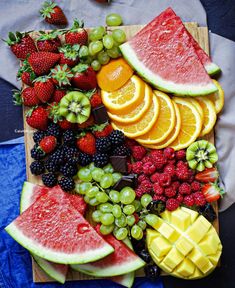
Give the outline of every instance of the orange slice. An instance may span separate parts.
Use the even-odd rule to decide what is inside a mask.
[[[159,112],[159,103],[157,97],[153,94],[152,102],[150,106],[141,119],[134,123],[129,124],[125,124],[114,121],[111,122],[112,125],[114,129],[123,131],[123,132],[127,137],[131,138],[135,138],[148,132],[153,126],[158,116]]]
[[[215,107],[216,113],[218,114],[222,109],[224,105],[224,92],[221,86],[218,81],[217,81],[213,79],[214,84],[217,86],[218,90],[215,92],[207,96],[208,99],[212,101]]]
[[[198,101],[196,100],[197,98],[194,99],[194,98],[185,98],[185,100],[187,99],[189,102],[193,104],[199,113],[201,117],[202,121],[204,119],[204,115],[203,110]]]
[[[143,145],[146,146],[147,148],[156,149],[162,149],[169,146],[176,138],[178,135],[180,131],[181,125],[181,118],[179,109],[175,102],[172,102],[175,110],[176,120],[175,126],[174,127],[170,134],[166,137],[166,139],[159,143],[154,145],[155,144],[149,145]]]
[[[166,94],[162,92],[158,91],[154,91],[154,93],[158,99],[159,101],[160,106],[160,110],[159,115],[151,130],[140,137],[139,136],[136,140],[143,145],[148,144],[156,144],[161,142],[165,139],[166,139],[173,129],[175,124],[175,111],[171,100],[169,96]]]
[[[151,88],[149,85],[145,84],[145,95],[143,101],[138,105],[132,109],[128,111],[124,111],[124,114],[122,110],[121,110],[117,112],[108,111],[108,114],[111,119],[121,123],[132,123],[137,121],[140,119],[150,106],[152,102],[153,93]]]
[[[123,58],[120,58],[116,60],[111,60],[108,64],[104,65],[97,74],[97,80],[99,87],[103,90],[110,92],[117,90],[127,82],[133,74],[133,70],[132,69]]]
[[[143,80],[137,76],[133,75],[126,84],[125,84],[119,89],[113,92],[109,92],[102,90],[101,93],[102,100],[107,109],[113,111],[122,111],[122,112],[130,110],[143,101],[145,93],[144,92],[145,88],[145,84]]]

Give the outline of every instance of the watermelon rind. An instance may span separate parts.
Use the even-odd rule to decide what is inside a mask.
[[[207,64],[206,63],[205,68],[206,70],[209,75],[213,75],[219,73],[217,72],[221,71],[220,67],[214,63],[212,62]]]
[[[32,197],[34,189],[36,185],[32,183],[25,181],[23,185],[21,193],[20,206],[20,213],[24,212],[30,205],[32,205],[31,197]]]
[[[119,46],[119,47],[124,57],[128,62],[136,71],[140,76],[155,87],[163,91],[185,96],[187,95],[192,96],[206,95],[217,91],[217,87],[212,82],[205,85],[195,84],[181,84],[175,83],[166,79],[164,79],[158,75],[154,73],[143,64],[138,58],[135,52],[131,46],[128,42],[127,42]]]

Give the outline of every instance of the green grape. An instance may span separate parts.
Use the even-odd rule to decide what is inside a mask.
[[[92,171],[96,168],[94,164],[94,162],[93,162],[89,164],[88,167],[90,170],[91,171]]]
[[[141,203],[144,208],[146,208],[148,205],[152,200],[152,196],[148,194],[143,194],[141,198]]]
[[[115,222],[116,226],[121,227],[125,227],[127,224],[127,220],[125,214],[122,213],[120,217],[115,219]]]
[[[78,178],[83,181],[88,182],[90,182],[92,179],[91,171],[87,168],[81,168],[78,172]]]
[[[95,210],[94,212],[93,210],[92,217],[93,221],[98,222],[100,222],[100,218],[102,214],[103,213],[99,210]]]
[[[88,49],[89,47],[89,53],[92,57],[93,56],[97,53],[95,52],[93,46],[94,48],[94,42],[92,42],[90,43]]]
[[[111,13],[107,15],[106,18],[106,22],[107,26],[117,26],[121,25],[123,21],[122,22],[122,18],[119,14],[115,13]]]
[[[96,205],[100,204],[98,200],[94,197],[95,198],[91,198],[89,202],[90,205],[93,206],[98,206]]]
[[[132,205],[130,204],[123,207],[123,212],[127,215],[132,215],[135,211],[135,207]]]
[[[89,50],[87,46],[84,45],[80,47],[79,52],[79,58],[83,58],[89,56]]]
[[[134,215],[131,215],[127,216],[126,220],[127,218],[127,225],[129,226],[133,226],[134,225],[136,220]]]
[[[131,204],[135,206],[135,210],[136,212],[140,212],[142,210],[142,206],[140,201],[136,199],[131,203]]]
[[[120,44],[124,43],[126,40],[126,35],[124,31],[120,29],[116,29],[112,31],[112,36],[114,40]]]
[[[145,216],[145,220],[147,224],[154,227],[158,222],[159,221],[159,217],[154,214],[149,214]]]
[[[84,200],[88,205],[90,201],[90,199],[86,194],[84,197]]]
[[[82,195],[85,195],[88,190],[92,188],[92,184],[89,182],[84,182],[79,184],[78,185],[77,183],[75,188],[76,192],[77,192]]]
[[[108,195],[104,192],[99,192],[96,194],[96,198],[98,202],[102,203],[106,203],[109,199]]]
[[[92,177],[95,181],[100,182],[102,177],[105,173],[104,172],[101,168],[93,168],[95,169],[91,172],[92,176]]]
[[[110,60],[110,58],[108,54],[107,53],[107,52],[102,51],[98,53],[97,58],[99,62],[103,65],[107,64]]]
[[[87,57],[83,59],[82,58],[80,62],[86,64],[90,65],[90,64],[93,60],[94,59],[90,56]]]
[[[119,203],[120,201],[119,192],[115,190],[110,190],[109,194],[110,200],[114,203]]]
[[[99,188],[95,186],[93,186],[93,187],[89,189],[86,193],[86,195],[90,198],[92,198],[96,196],[99,191]]]
[[[93,44],[92,47],[93,53],[96,54],[103,50],[103,45],[102,41],[96,41],[91,43]]]
[[[103,203],[99,205],[98,208],[101,212],[106,213],[111,213],[113,208],[113,205],[109,203]]]
[[[132,188],[128,187],[124,187],[120,192],[120,200],[122,204],[130,204],[135,200],[135,196],[136,196],[135,192]]]
[[[111,173],[106,173],[108,174],[104,174],[101,178],[100,182],[100,186],[105,189],[106,189],[112,186],[113,184],[113,178]]]
[[[113,173],[114,171],[114,170],[111,164],[110,163],[108,164],[107,165],[103,167],[103,171],[106,173]]]
[[[117,240],[123,240],[127,237],[128,233],[128,229],[126,228],[120,228],[116,230],[115,229],[114,236],[115,236]]]
[[[146,226],[146,222],[143,220],[139,220],[137,224],[142,230],[145,230],[147,225]]]
[[[103,36],[106,32],[104,27],[103,26],[99,26],[91,30],[90,35],[89,33],[89,38],[91,41],[95,41],[100,40],[104,37]]]
[[[122,210],[120,206],[116,204],[113,206],[112,212],[115,218],[118,218],[122,216]]]
[[[141,228],[137,225],[133,225],[131,229],[131,235],[134,239],[139,240],[143,238],[143,232]]]
[[[111,35],[105,35],[103,38],[103,44],[106,49],[111,49],[114,45],[114,41]]]
[[[109,49],[106,51],[109,56],[109,57],[114,59],[120,57],[121,53],[120,55],[120,51],[118,47],[116,46],[114,46],[110,49]]]
[[[112,174],[113,178],[114,184],[118,182],[122,177],[122,174],[117,172],[116,172]]]
[[[101,69],[101,65],[98,60],[93,60],[91,63],[91,67],[92,67],[94,71],[99,71]]]
[[[102,224],[106,225],[110,225],[114,223],[114,217],[112,213],[105,213],[101,215],[100,220]]]
[[[101,234],[106,235],[111,234],[114,229],[115,225],[114,224],[108,225],[101,224],[100,229]]]

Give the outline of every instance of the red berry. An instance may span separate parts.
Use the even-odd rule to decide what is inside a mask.
[[[167,200],[166,203],[166,208],[168,211],[172,211],[176,210],[179,206],[179,202],[175,199],[173,198],[171,198]]]
[[[191,184],[191,188],[193,192],[199,191],[201,187],[200,183],[196,181],[193,181]]]
[[[125,141],[126,146],[132,150],[132,148],[138,144],[134,139],[132,139],[126,138]]]
[[[156,195],[156,194],[153,196],[153,200],[160,200],[164,202],[166,201],[166,197],[162,195]]]
[[[188,180],[189,176],[189,170],[183,166],[181,167],[177,167],[176,170],[176,175],[179,180],[186,180],[184,181]]]
[[[171,164],[169,164],[164,167],[164,172],[169,174],[170,175],[172,176],[170,177],[174,177],[175,175],[175,166]]]
[[[132,164],[132,172],[139,175],[140,174],[143,172],[143,167],[141,162],[139,161]]]
[[[173,159],[174,159],[175,155],[175,152],[173,148],[169,147],[168,147],[164,149],[164,153],[163,151],[165,157],[170,160]]]
[[[183,195],[179,194],[178,194],[175,199],[180,203],[182,203],[184,198]]]
[[[150,179],[152,183],[158,182],[159,181],[159,177],[160,173],[157,172],[155,173],[152,175],[151,175]]]
[[[191,186],[187,183],[186,182],[182,183],[179,187],[179,193],[183,195],[189,195],[191,192]]]
[[[143,169],[143,173],[146,175],[151,175],[155,172],[156,168],[154,164],[151,162],[146,162],[145,164],[144,162]]]
[[[90,101],[91,107],[94,108],[102,104],[102,100],[100,95],[97,93],[95,93],[91,96]]]
[[[186,158],[186,154],[185,150],[178,150],[180,151],[176,151],[175,156],[177,160],[185,160]]]
[[[185,162],[180,160],[180,161],[177,162],[177,168],[183,168],[181,167],[185,168],[188,168],[187,162],[186,164]]]
[[[70,122],[65,119],[63,119],[57,122],[61,129],[63,130],[74,129],[76,127],[75,124]]]
[[[154,162],[153,158],[149,155],[146,155],[142,160],[142,162],[143,164],[148,162],[152,162],[153,163]]]
[[[177,164],[176,163],[176,159],[170,159],[172,160],[168,160],[168,164],[173,165]]]
[[[146,180],[142,182],[139,186],[143,191],[144,189],[144,193],[150,193],[152,190],[152,183],[148,180]]]
[[[132,165],[128,160],[127,165],[127,171],[129,175],[132,171]]]
[[[188,183],[192,183],[194,180],[195,179],[194,172],[193,170],[189,169],[188,172],[188,177],[187,181]]]
[[[66,90],[58,89],[57,88],[54,92],[53,96],[52,97],[52,101],[50,102],[54,102],[59,103],[60,101],[66,94],[67,93]]]
[[[196,192],[192,194],[195,202],[195,205],[200,206],[204,206],[206,204],[206,200],[202,192]]]
[[[150,153],[150,155],[154,158],[155,158],[163,156],[163,151],[161,150],[152,150]]]
[[[43,138],[39,143],[40,148],[46,153],[47,153],[47,154],[52,152],[55,148],[57,144],[57,140],[56,137],[52,136],[47,136]]]
[[[135,218],[135,223],[138,223],[139,219],[139,217],[137,213],[136,212],[133,214]]]
[[[183,200],[183,204],[185,204],[185,205],[190,207],[194,205],[194,199],[193,195],[189,195],[185,196]]]
[[[135,160],[142,160],[145,155],[147,151],[146,150],[143,146],[137,145],[139,146],[136,146],[132,147],[132,155]]]
[[[139,187],[135,189],[135,191],[137,198],[141,198],[142,195],[145,194],[145,190],[144,187],[139,186]]]
[[[163,188],[159,185],[160,184],[156,182],[156,183],[153,184],[153,189],[155,194],[158,195],[163,195],[164,193],[164,188]]]
[[[178,181],[174,181],[173,183],[172,181],[171,187],[177,192],[180,186],[180,182]]]
[[[170,187],[166,188],[165,189],[165,196],[169,198],[171,198],[175,196],[176,194],[176,190],[174,188]]]
[[[161,173],[159,176],[159,184],[163,187],[165,187],[170,186],[171,182],[171,176],[169,174],[165,173]]]
[[[147,180],[148,182],[149,180],[149,178],[145,175],[143,174],[137,177],[139,178],[137,180],[139,184],[142,182]]]

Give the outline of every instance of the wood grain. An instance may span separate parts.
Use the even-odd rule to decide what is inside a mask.
[[[37,184],[42,184],[40,177],[32,175],[29,169],[30,164],[32,160],[30,155],[30,151],[34,144],[32,138],[32,134],[34,131],[26,122],[24,117],[24,123],[25,135],[24,133],[25,141],[26,163],[27,181]],[[188,30],[192,35],[198,42],[201,47],[205,50],[208,55],[209,53],[209,46],[208,31],[207,27],[198,27],[197,23],[191,22],[189,23],[185,23],[185,25]],[[49,277],[44,273],[32,258],[33,281],[39,283],[50,282],[55,281]],[[69,270],[66,280],[70,281],[81,280],[97,279],[96,277],[92,277],[72,270]],[[127,39],[129,39],[137,33],[144,25],[133,25],[131,26],[125,26],[119,27],[124,30],[127,36]],[[214,132],[212,132],[204,137],[204,138],[214,143]],[[138,277],[144,276],[143,270],[141,269],[136,272],[136,276]],[[218,232],[219,230],[219,222],[217,218],[213,224]],[[214,204],[215,209],[218,216],[218,208],[217,204]],[[37,34],[37,32],[33,32],[32,35],[34,38]],[[24,108],[23,114],[27,113],[27,108]],[[108,29],[112,30],[111,28]]]

